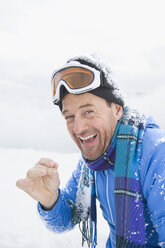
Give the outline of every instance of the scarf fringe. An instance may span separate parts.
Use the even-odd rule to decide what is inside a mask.
[[[84,247],[84,245],[87,241],[88,248],[96,248],[97,246],[97,222],[95,221],[90,221],[90,226],[89,224],[89,220],[85,221],[83,221],[79,223],[79,228],[82,234],[82,247]]]
[[[91,224],[91,248],[95,248],[97,245],[97,221],[92,221]]]

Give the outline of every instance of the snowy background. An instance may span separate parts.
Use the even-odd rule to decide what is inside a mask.
[[[1,161],[0,186],[1,203],[0,208],[0,248],[68,248],[79,248],[81,238],[78,230],[59,235],[54,234],[45,229],[38,216],[35,202],[23,192],[16,188],[15,183],[17,179],[25,176],[27,170],[31,167],[42,157],[50,157],[59,163],[60,167],[61,186],[64,186],[76,164],[79,155],[76,147],[70,138],[66,130],[65,123],[58,109],[51,104],[51,93],[50,80],[53,70],[63,64],[71,56],[81,53],[100,53],[110,60],[114,74],[126,98],[128,104],[136,108],[147,115],[152,115],[159,124],[161,128],[165,129],[165,102],[164,98],[165,86],[165,42],[164,25],[165,21],[164,8],[164,0],[113,0],[86,0],[82,1],[76,0],[32,0],[1,0],[0,9],[0,157]],[[103,248],[108,234],[108,229],[99,211],[99,248]]]

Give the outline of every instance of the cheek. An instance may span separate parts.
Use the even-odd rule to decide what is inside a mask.
[[[102,120],[95,121],[95,126],[94,124],[95,129],[99,132],[102,138],[107,135],[107,132],[109,132],[109,128],[110,126],[108,122],[106,120],[102,119]]]
[[[108,118],[104,119],[103,123],[102,124],[102,132],[104,132],[104,133],[108,139],[111,138],[114,132],[117,122],[117,120],[111,116],[111,118]]]
[[[71,124],[67,124],[67,129],[70,135],[73,140],[76,140],[73,130],[73,125]]]

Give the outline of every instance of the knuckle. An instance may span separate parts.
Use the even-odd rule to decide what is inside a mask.
[[[50,161],[50,159],[48,158],[43,157],[41,158],[40,158],[39,162],[41,163],[45,163]]]
[[[51,159],[47,158],[41,158],[38,163],[40,165],[48,167],[52,167],[57,164]]]
[[[45,161],[47,159],[43,157],[41,158],[40,158],[38,163],[41,163]]]
[[[43,166],[47,166],[47,165],[50,161],[50,159],[46,158],[42,157],[44,158],[40,158],[40,160],[36,163],[37,167],[38,165],[41,166],[42,165]]]
[[[40,165],[44,163],[45,163],[46,159],[44,158],[40,158],[39,161],[34,165],[36,166]]]

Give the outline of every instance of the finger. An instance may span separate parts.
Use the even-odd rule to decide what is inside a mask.
[[[28,185],[29,181],[29,179],[27,178],[23,178],[25,179],[20,179],[16,181],[16,186],[21,189],[25,191]]]
[[[34,167],[29,170],[28,171],[26,177],[32,179],[36,179],[34,178],[45,176],[47,173],[47,168],[41,167]]]
[[[41,158],[37,163],[36,165],[45,165],[43,166],[58,168],[58,164],[51,159],[47,158]]]
[[[58,175],[58,170],[55,168],[50,168],[52,169],[47,169],[47,175],[51,177],[56,177],[54,176]]]

